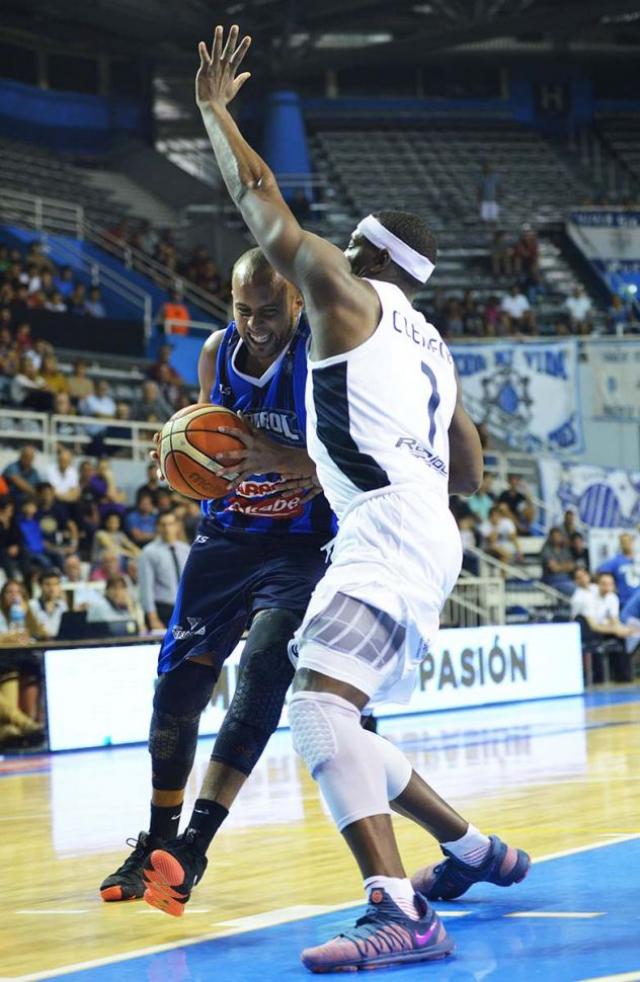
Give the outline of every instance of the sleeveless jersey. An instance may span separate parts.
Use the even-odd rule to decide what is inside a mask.
[[[308,422],[308,451],[317,466],[318,478],[339,521],[350,504],[359,496],[381,488],[410,483],[437,492],[448,509],[449,429],[458,395],[453,359],[436,328],[414,309],[400,289],[392,284],[369,280],[380,298],[382,313],[378,327],[371,337],[354,350],[318,361],[309,360],[306,398]]]
[[[233,320],[227,327],[217,355],[217,378],[210,394],[210,402],[245,414],[255,427],[265,430],[271,438],[290,447],[306,449],[306,435],[305,389],[307,372],[307,352],[310,333],[308,324],[303,315],[289,344],[259,380],[238,369],[238,356],[244,345]],[[304,491],[278,492],[278,474],[254,475],[223,499],[203,501],[202,509],[205,516],[214,520],[220,529],[277,534],[298,533],[316,535],[326,540],[335,535],[335,519],[324,495],[318,495],[305,504],[301,503]]]

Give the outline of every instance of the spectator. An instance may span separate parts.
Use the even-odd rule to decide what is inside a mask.
[[[173,349],[170,344],[163,344],[159,349],[155,363],[149,368],[148,373],[149,377],[155,381],[160,381],[159,375],[163,370],[163,366],[168,369],[170,380],[178,386],[184,385],[184,381],[182,377],[170,363],[170,357]]]
[[[216,296],[219,294],[222,286],[222,281],[215,263],[209,258],[202,266],[198,272],[196,282],[199,287]]]
[[[46,479],[53,487],[57,501],[67,503],[74,503],[79,499],[80,491],[78,471],[74,465],[71,452],[64,444],[58,444],[56,450],[56,462],[49,466],[46,473]]]
[[[572,556],[577,568],[582,568],[589,572],[590,564],[589,552],[582,534],[578,532],[574,532],[569,539],[569,546]]]
[[[77,415],[76,409],[72,405],[67,392],[59,392],[54,396],[53,410],[54,414],[67,417]],[[82,429],[79,425],[68,421],[57,421],[55,432],[57,436],[66,438],[76,436],[82,433]]]
[[[67,309],[70,314],[78,316],[83,316],[87,314],[86,299],[86,287],[81,283],[77,283],[74,287],[73,291],[67,302]]]
[[[31,334],[31,327],[29,323],[24,321],[17,324],[15,335],[15,345],[21,355],[29,351],[33,348],[33,342]]]
[[[149,379],[142,384],[142,397],[134,401],[131,406],[131,416],[133,420],[164,423],[172,414],[172,409],[160,395],[157,384]]]
[[[188,334],[188,324],[191,319],[189,311],[187,307],[182,300],[181,294],[178,290],[174,289],[169,291],[169,298],[161,307],[158,313],[157,319],[162,333],[167,337],[171,334],[182,335]]]
[[[53,313],[65,313],[68,311],[62,295],[59,291],[54,290],[48,298],[45,304],[45,309]]]
[[[89,292],[89,298],[85,303],[85,310],[88,315],[98,318],[106,318],[106,310],[102,302],[100,288],[93,286]]]
[[[26,257],[26,263],[35,267],[37,271],[51,273],[55,271],[55,267],[53,262],[46,254],[41,242],[35,240],[30,243]]]
[[[632,626],[622,624],[619,615],[619,599],[615,592],[615,582],[612,574],[603,572],[597,575],[597,589],[591,593],[590,598],[583,594],[581,602],[572,603],[572,610],[576,611],[575,618],[580,625],[583,647],[593,654],[593,674],[595,683],[603,680],[602,659],[608,655],[612,655],[616,677],[621,681],[627,681],[630,667],[630,658],[626,655],[622,641],[634,634],[636,629]],[[602,642],[608,642],[603,647]]]
[[[598,592],[598,588],[591,580],[590,575],[586,569],[582,567],[577,567],[574,574],[574,580],[575,588],[571,596],[571,618],[574,620],[581,616],[591,616],[594,595]]]
[[[89,602],[96,592],[96,588],[89,584],[84,574],[82,561],[77,554],[71,554],[65,557],[63,565],[63,572],[64,576],[60,586],[69,599],[69,607],[74,610],[85,609]]]
[[[171,408],[173,412],[181,393],[178,386],[172,381],[170,373],[169,366],[164,365],[159,367],[158,379],[157,384],[160,396]]]
[[[74,290],[73,272],[72,268],[68,266],[64,266],[60,270],[58,274],[54,276],[54,284],[55,288],[61,295],[65,301],[70,299]]]
[[[158,538],[143,548],[138,564],[142,607],[150,630],[164,630],[169,622],[172,613],[180,577],[189,553],[189,545],[178,540],[179,528],[175,516],[170,512],[160,516],[158,520]]]
[[[458,520],[458,525],[460,533],[463,551],[463,555],[462,568],[466,570],[470,575],[477,576],[479,571],[479,564],[478,557],[471,551],[479,545],[479,538],[477,528],[477,517],[473,514],[469,513]]]
[[[576,515],[575,511],[572,509],[567,509],[565,512],[563,517],[562,530],[568,541],[578,530]]]
[[[635,554],[634,548],[635,538],[631,533],[623,533],[619,539],[620,551],[610,559],[600,565],[597,570],[598,574],[609,573],[613,576],[620,603],[624,606],[640,583],[640,557]]]
[[[494,506],[490,510],[488,519],[480,527],[480,531],[483,538],[483,549],[505,564],[515,561],[519,556],[519,547],[515,523],[509,516],[502,513],[498,507]]]
[[[11,386],[11,398],[14,404],[23,409],[31,409],[36,411],[49,412],[52,407],[52,395],[47,389],[45,380],[39,372],[33,360],[26,355],[21,355],[18,372],[13,379]]]
[[[79,543],[79,536],[77,524],[71,518],[67,506],[56,499],[54,489],[50,483],[42,482],[37,485],[36,492],[37,511],[36,517],[39,522],[44,544],[44,549],[52,563],[61,568],[66,556],[77,551]]]
[[[610,333],[622,334],[626,328],[635,322],[636,318],[633,305],[618,295],[614,293],[608,312],[607,326]]]
[[[493,480],[493,475],[489,473],[485,473],[480,486],[478,490],[468,499],[467,503],[469,508],[481,523],[488,520],[490,510],[495,504],[495,497],[492,492]]]
[[[514,270],[517,275],[524,274],[528,280],[534,283],[538,283],[540,278],[539,263],[539,246],[536,234],[529,224],[522,227],[522,233],[514,248]]]
[[[22,540],[20,530],[15,515],[15,505],[9,496],[3,496],[0,500],[0,566],[5,574],[6,578],[13,579],[22,573]]]
[[[121,557],[116,553],[112,553],[104,552],[99,562],[91,571],[89,578],[89,582],[105,582],[113,576],[120,575],[122,570]]]
[[[128,514],[125,525],[127,531],[132,541],[141,548],[153,540],[156,534],[157,516],[152,495],[148,492],[142,491],[136,495],[136,507]]]
[[[109,623],[122,622],[130,625],[128,633],[140,633],[143,627],[137,611],[135,602],[129,591],[127,581],[123,575],[111,576],[107,581],[104,595],[97,594],[89,599],[87,621],[91,623]]]
[[[72,374],[68,380],[68,389],[70,397],[75,400],[81,400],[93,393],[94,389],[93,381],[87,377],[88,363],[81,359],[74,363],[74,369]]]
[[[130,419],[130,408],[129,404],[123,401],[119,401],[116,405],[114,421],[110,423],[105,432],[103,438],[103,447],[102,452],[115,456],[121,454],[128,455],[126,447],[122,447],[115,443],[109,443],[112,441],[124,441],[131,442],[133,438],[133,432],[131,427],[124,424]]]
[[[524,314],[530,310],[530,304],[528,299],[521,291],[517,284],[513,284],[508,294],[504,296],[501,302],[501,310],[509,316],[511,326],[517,327],[521,324]]]
[[[550,531],[546,542],[541,552],[541,559],[543,572],[542,582],[570,597],[574,593],[575,585],[573,577],[576,569],[576,565],[567,544],[567,540],[560,528],[554,527]]]
[[[496,230],[493,236],[493,240],[491,248],[491,267],[494,278],[504,277],[511,277],[512,273],[512,262],[513,250],[508,241],[507,235],[505,231]]]
[[[29,606],[28,596],[24,584],[10,578],[4,583],[0,592],[0,637],[3,642],[12,641],[23,644],[33,639],[38,639],[41,635],[39,626]],[[12,610],[14,606],[20,608],[23,616],[16,626]]]
[[[55,394],[63,392],[68,393],[68,381],[64,374],[59,369],[55,355],[51,353],[46,353],[42,359],[41,374],[48,390]]]
[[[152,227],[148,221],[144,221],[138,233],[138,247],[149,256],[153,255],[158,245],[159,239],[157,232]]]
[[[565,302],[565,306],[568,312],[571,327],[577,334],[588,334],[591,330],[591,326],[589,318],[592,308],[592,303],[590,299],[586,294],[582,286],[579,284],[575,286],[571,296],[567,297]]]
[[[45,571],[41,578],[41,596],[37,599],[32,599],[29,603],[30,610],[38,624],[41,639],[55,639],[59,631],[62,614],[68,610],[68,606],[62,591],[60,574],[56,570]]]
[[[157,504],[157,495],[161,488],[160,479],[158,475],[158,467],[154,462],[147,465],[147,478],[146,483],[139,487],[136,492],[136,498],[143,493],[147,493],[151,495],[155,507]]]
[[[492,223],[496,223],[499,219],[499,200],[500,182],[498,176],[493,169],[490,163],[486,161],[483,166],[482,176],[480,182],[478,190],[478,196],[480,204],[480,217],[483,222]]]
[[[114,419],[116,408],[116,403],[110,393],[109,382],[105,379],[99,379],[96,384],[95,391],[80,400],[79,407],[81,414],[106,420]],[[103,434],[107,428],[106,424],[86,424],[86,432],[93,437]]]
[[[35,497],[37,484],[41,481],[40,475],[34,465],[35,455],[35,448],[27,443],[22,449],[17,460],[5,468],[3,475],[9,485],[11,493],[17,507],[25,497]]]
[[[37,517],[37,504],[35,498],[24,497],[20,503],[17,522],[21,537],[21,549],[23,560],[23,568],[26,574],[30,573],[35,567],[47,569],[51,568],[52,562],[46,552],[43,534]]]
[[[121,557],[138,555],[140,551],[138,547],[129,537],[123,529],[122,515],[116,509],[105,512],[102,520],[101,527],[95,534],[93,543],[92,562],[95,563],[99,562],[105,553],[117,555]]]
[[[89,482],[89,488],[99,504],[102,516],[107,512],[116,511],[124,515],[126,497],[125,493],[117,487],[117,483],[108,458],[103,457],[98,462],[96,470]]]
[[[161,486],[158,490],[156,497],[156,506],[159,516],[172,512],[173,504],[171,493],[166,486]]]
[[[530,528],[534,513],[534,509],[530,497],[522,491],[522,480],[519,475],[512,473],[508,475],[508,488],[499,495],[497,504],[505,504],[508,508],[510,515],[515,523],[518,532],[525,535],[530,534]]]

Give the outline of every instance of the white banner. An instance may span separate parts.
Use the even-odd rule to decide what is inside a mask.
[[[572,213],[567,228],[569,235],[578,247],[588,259],[597,260],[640,261],[640,212],[623,209],[584,209]]]
[[[581,525],[596,528],[635,529],[640,521],[640,472],[631,472],[592,465],[575,465],[544,457],[539,464],[542,491],[548,526],[561,525],[565,510],[573,508]]]
[[[593,416],[597,419],[640,422],[640,341],[628,341],[621,342],[589,341],[588,346],[588,356],[592,374]]]
[[[461,381],[463,401],[473,420],[486,422],[489,431],[500,445],[515,451],[532,452],[574,453],[581,450],[583,443],[578,381],[578,352],[576,339],[564,341],[529,344],[516,342],[484,345],[452,345],[451,349]]]
[[[579,632],[576,624],[555,624],[472,628],[440,631],[434,647],[420,667],[417,687],[409,706],[380,705],[379,715],[394,715],[577,694],[583,690]],[[147,742],[157,664],[158,645],[144,644],[118,647],[50,650],[45,653],[45,668],[50,750],[63,750]],[[235,690],[241,646],[238,647],[224,666],[212,705],[203,713],[200,735],[216,734]],[[285,706],[280,726],[289,725]]]

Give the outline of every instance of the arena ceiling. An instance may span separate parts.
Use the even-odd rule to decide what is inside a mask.
[[[254,35],[253,59],[262,60],[277,74],[282,74],[284,63],[289,78],[315,74],[334,67],[419,62],[428,54],[460,46],[488,43],[502,37],[565,44],[578,41],[627,45],[640,42],[640,0],[223,0],[213,3],[208,0],[93,0],[81,4],[74,0],[4,0],[1,34],[6,38],[33,40],[34,36],[53,45],[73,45],[78,53],[143,54],[157,63],[193,58],[195,44],[215,22],[238,22],[243,30]]]

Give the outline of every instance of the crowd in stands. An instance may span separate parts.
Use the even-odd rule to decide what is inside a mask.
[[[426,298],[422,306],[426,316],[450,342],[466,338],[526,337],[548,334],[554,336],[585,336],[593,333],[595,312],[592,300],[579,284],[564,299],[560,313],[551,324],[539,319],[538,309],[547,292],[547,286],[540,271],[539,244],[535,230],[525,225],[518,237],[512,237],[505,231],[495,230],[492,235],[486,293],[481,297],[469,289],[462,295],[449,295],[440,287]],[[640,327],[634,305],[615,295],[606,317],[606,331],[614,335],[621,328],[640,331]]]
[[[222,275],[205,245],[199,245],[187,253],[181,252],[172,229],[155,230],[149,222],[135,223],[129,220],[125,220],[109,231],[111,235],[124,249],[128,246],[133,250],[138,250],[164,266],[176,276],[176,280],[185,279],[226,303],[230,297],[230,284],[228,276]],[[135,267],[135,256],[130,260]]]
[[[73,269],[69,266],[57,267],[46,254],[39,242],[33,241],[25,251],[0,243],[0,322],[3,326],[9,322],[16,324],[24,322],[31,311],[44,310],[54,313],[63,313],[100,318],[107,317],[107,312],[98,286],[88,286],[74,277]]]

